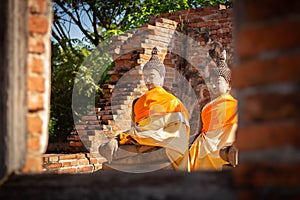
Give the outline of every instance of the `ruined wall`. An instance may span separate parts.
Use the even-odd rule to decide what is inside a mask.
[[[42,163],[43,172],[46,173],[91,173],[96,171],[102,168],[102,162],[105,160],[100,160],[96,158],[95,158],[88,153],[73,153],[71,154],[46,154],[42,156]]]
[[[26,163],[23,172],[38,172],[42,171],[42,159],[41,154],[45,152],[48,142],[48,129],[50,97],[50,76],[51,78],[50,65],[51,54],[50,36],[52,19],[51,6],[52,8],[51,1],[45,0],[28,0],[28,35],[23,37],[27,37],[28,41],[27,70],[27,104],[28,108],[27,121],[27,129],[28,133],[27,138],[27,154]]]

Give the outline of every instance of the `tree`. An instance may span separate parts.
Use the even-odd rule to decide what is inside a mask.
[[[52,33],[54,41],[58,42],[62,48],[68,47],[72,47],[72,42],[79,42],[78,39],[72,39],[70,35],[70,31],[73,26],[77,27],[79,31],[83,34],[84,39],[88,44],[96,46],[106,38],[118,34],[127,30],[139,27],[148,21],[150,16],[154,16],[154,15],[192,8],[222,4],[229,5],[231,1],[225,0],[163,0],[165,1],[157,0],[125,0],[121,1],[117,0],[68,0],[53,0],[54,10],[53,8],[54,18]]]
[[[121,1],[117,0],[53,0],[53,9],[54,17],[52,29],[52,76],[51,97],[50,136],[64,138],[73,130],[73,122],[71,104],[72,89],[74,84],[74,79],[79,68],[85,59],[101,42],[110,37],[141,26],[148,21],[151,16],[163,13],[173,12],[190,8],[195,8],[205,6],[209,6],[227,2],[226,0],[166,0],[162,1],[158,0],[125,0]],[[102,84],[107,78],[105,72],[99,84]],[[77,30],[77,36],[71,36],[75,29]],[[92,89],[97,89],[97,87],[90,83]],[[86,77],[85,81],[89,81],[91,77]]]

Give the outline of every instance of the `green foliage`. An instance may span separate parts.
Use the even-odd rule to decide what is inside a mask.
[[[103,99],[103,94],[99,86],[106,82],[109,78],[106,72],[114,66],[113,60],[111,56],[108,52],[110,46],[109,43],[102,42],[85,60],[79,68],[76,77],[74,81],[73,96],[73,103],[72,107],[74,114],[74,118],[76,121],[76,123],[81,120],[81,116],[86,115],[90,110],[91,112],[101,97]]]
[[[62,49],[59,45],[53,43],[52,48],[52,66],[51,89],[51,99],[50,116],[51,122],[49,130],[52,131],[51,136],[58,136],[62,140],[72,131],[73,127],[73,121],[71,105],[72,101],[72,94],[74,82],[75,77],[79,67],[89,53],[89,51],[85,48],[77,47],[71,50],[66,51]]]
[[[49,134],[50,138],[54,138],[58,137],[56,134],[55,126],[57,122],[57,119],[54,117],[50,117],[49,124]]]

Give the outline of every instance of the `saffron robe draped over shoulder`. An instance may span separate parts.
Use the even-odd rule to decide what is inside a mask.
[[[202,110],[202,118],[203,126],[201,134],[195,139],[190,148],[190,171],[199,170],[221,170],[223,165],[228,163],[220,158],[219,154],[219,150],[226,145],[230,145],[234,142],[237,125],[238,116],[237,115],[237,100],[228,94],[223,94],[207,104]]]
[[[135,124],[134,131],[130,131],[130,136],[136,140],[140,145],[156,146],[165,148],[167,156],[175,169],[188,171],[189,167],[188,150],[189,143],[188,145],[190,131],[188,119],[189,119],[188,111],[179,99],[166,91],[161,87],[154,87],[138,99],[134,106]]]

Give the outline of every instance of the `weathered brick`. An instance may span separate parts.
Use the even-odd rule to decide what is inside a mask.
[[[76,153],[76,158],[79,159],[86,159],[86,155],[83,153],[78,153],[77,155]]]
[[[161,22],[165,24],[169,24],[173,26],[175,26],[179,23],[178,22],[171,20],[170,20],[166,18],[160,18]]]
[[[58,173],[62,174],[63,173],[76,173],[77,172],[77,168],[75,167],[65,167],[63,168],[59,168]]]
[[[274,23],[262,24],[259,26],[245,27],[239,31],[236,35],[236,43],[242,44],[236,47],[236,53],[241,59],[249,57],[256,56],[262,53],[266,53],[272,51],[286,50],[288,49],[295,48],[300,45],[300,29],[295,27],[300,27],[300,21],[292,20],[283,20],[279,23]]]
[[[29,11],[34,14],[36,13],[41,14],[42,14],[46,13],[48,9],[48,1],[46,0],[29,0],[28,5],[29,3]]]
[[[240,62],[238,67],[232,68],[232,78],[233,76],[232,84],[234,88],[241,88],[253,86],[257,86],[266,84],[284,82],[291,81],[295,81],[299,80],[300,68],[298,67],[300,60],[300,53],[296,54],[290,54],[267,59],[258,59],[245,62]]]
[[[76,154],[60,154],[59,156],[59,160],[63,160],[74,159],[76,158]]]
[[[96,164],[100,163],[97,158],[90,158],[90,164]]]
[[[39,151],[40,147],[40,137],[38,136],[30,136],[27,140],[27,147],[28,151]]]
[[[37,76],[39,77],[29,76],[27,79],[27,89],[31,91],[42,92],[46,91],[45,90],[45,79],[43,77]]]
[[[30,93],[28,93],[27,98],[27,102],[28,110],[31,111],[35,111],[40,110],[44,108],[44,103],[42,94]]]
[[[49,169],[54,169],[61,168],[62,167],[62,163],[46,163],[48,164],[44,164],[44,168]]]
[[[40,54],[45,52],[45,45],[44,41],[40,38],[35,37],[31,36],[30,35],[28,45],[28,49],[29,53],[35,53]]]
[[[291,145],[293,146],[300,147],[300,137],[298,133],[300,128],[299,121],[275,121],[273,122],[256,124],[245,126],[239,126],[237,134],[237,145],[240,151],[245,151],[265,149],[269,149],[287,145]]]
[[[75,166],[77,165],[77,163],[76,159],[72,160],[60,160],[59,164],[60,162],[62,165],[62,167],[66,167]]]
[[[168,24],[163,23],[156,21],[155,25],[157,26],[155,27],[159,27],[161,30],[161,28],[165,28],[171,30],[175,30],[176,26]]]
[[[85,172],[85,173],[89,172],[93,172],[94,167],[91,165],[87,165],[89,166],[80,166],[77,168],[77,172]]]
[[[34,15],[31,15],[29,18],[28,28],[30,32],[44,34],[48,32],[49,25],[49,21],[47,17],[43,17]]]
[[[88,165],[89,164],[89,160],[86,158],[82,159],[77,159],[77,164],[80,165]]]
[[[49,162],[58,162],[59,160],[59,159],[58,155],[52,155],[50,156],[49,157]]]
[[[255,94],[243,98],[243,104],[248,106],[243,107],[239,110],[240,120],[245,124],[251,124],[254,122],[274,121],[290,119],[290,120],[295,119],[300,119],[300,114],[298,110],[300,103],[300,91],[288,92],[284,91],[280,91],[280,88],[274,86],[275,90],[279,90],[276,92],[267,92]]]
[[[236,2],[236,14],[239,16],[237,20],[241,20],[241,22],[244,26],[247,25],[252,25],[256,23],[260,23],[263,21],[267,21],[277,19],[282,19],[282,17],[290,16],[294,18],[295,14],[299,14],[300,4],[299,0],[291,0],[288,4],[276,3],[272,0],[263,0],[265,1],[257,0],[244,0],[244,2]],[[240,6],[241,3],[247,5],[245,6]]]
[[[33,155],[27,155],[24,168],[22,170],[23,173],[35,173],[42,172],[42,160],[40,155],[36,155],[32,154]]]
[[[42,131],[43,120],[40,117],[36,116],[28,116],[27,119],[27,128],[30,133],[41,133]]]
[[[97,120],[97,116],[83,116],[82,119],[82,121]]]
[[[42,74],[44,71],[44,64],[42,59],[32,59],[28,61],[28,66],[29,72],[37,73],[38,74]]]
[[[43,163],[48,163],[49,161],[49,157],[44,155],[43,154],[42,159]]]
[[[152,40],[162,42],[167,42],[171,40],[169,39],[171,38],[167,37],[168,38],[160,36],[156,35],[149,35],[148,38]]]

